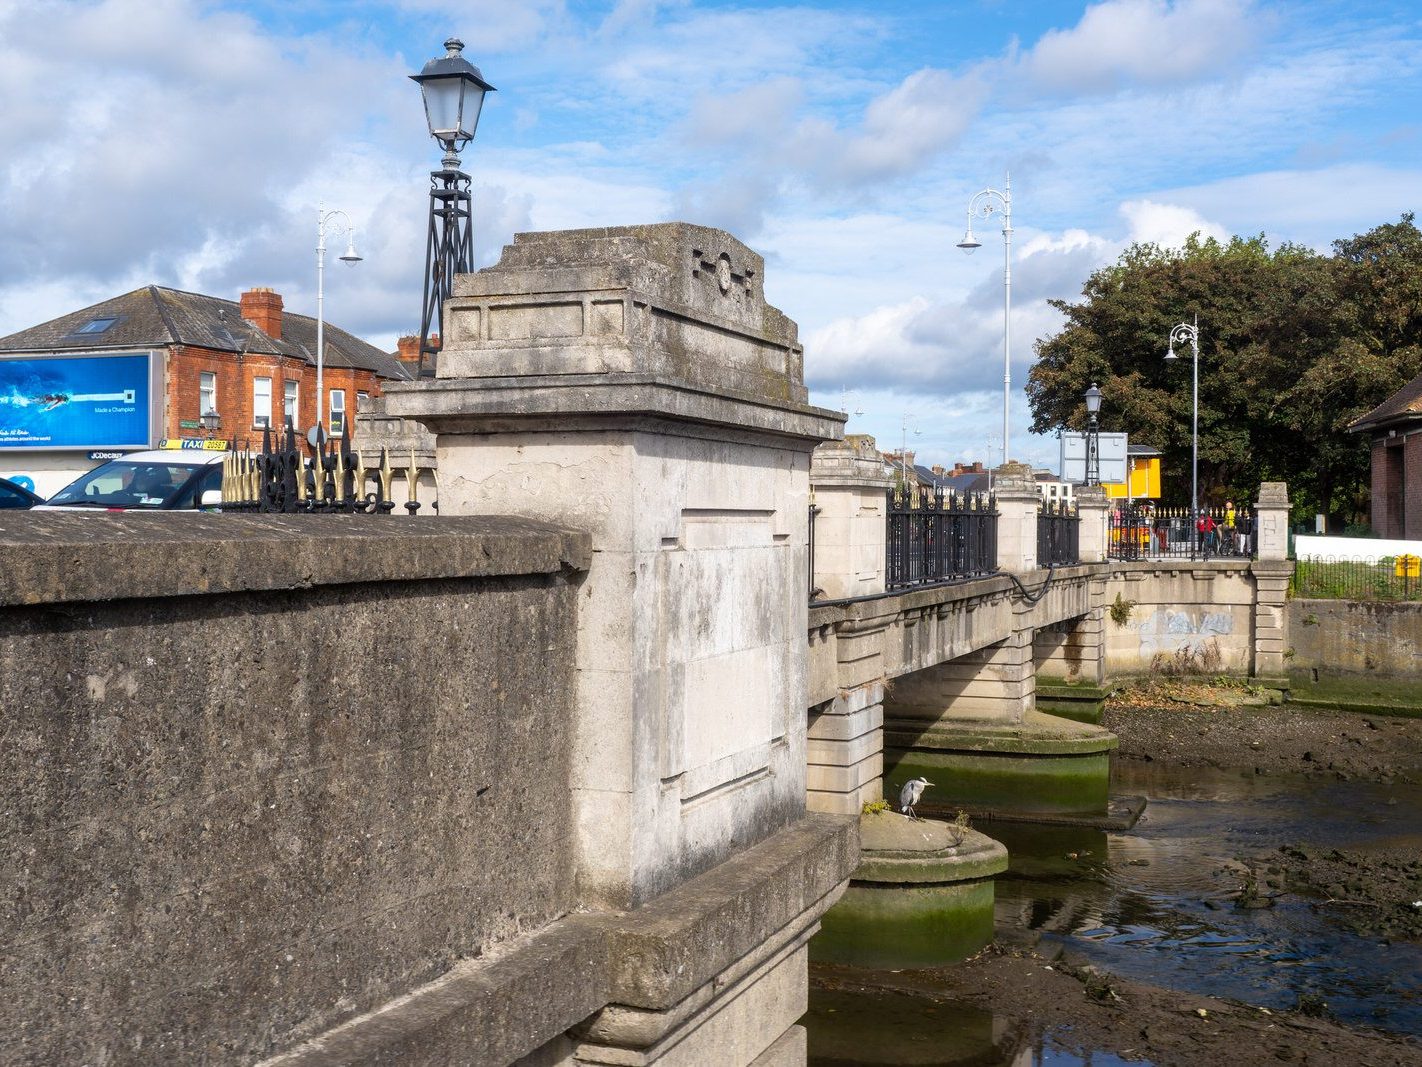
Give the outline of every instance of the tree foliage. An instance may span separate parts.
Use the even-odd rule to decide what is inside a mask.
[[[1346,427],[1422,371],[1422,235],[1408,213],[1398,221],[1336,243],[1330,256],[1290,243],[1271,250],[1264,238],[1191,239],[1179,250],[1136,244],[1086,281],[1081,302],[1052,301],[1067,319],[1061,332],[1040,341],[1027,388],[1037,434],[1086,425],[1082,394],[1093,381],[1103,390],[1102,427],[1162,449],[1168,502],[1188,502],[1191,441],[1191,361],[1188,346],[1176,362],[1163,360],[1172,326],[1199,318],[1199,467],[1202,500],[1249,499],[1261,480],[1287,480],[1294,498],[1308,509],[1351,518],[1361,507],[1368,475],[1368,441]]]

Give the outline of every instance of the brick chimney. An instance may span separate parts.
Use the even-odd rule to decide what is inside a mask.
[[[255,287],[242,293],[240,299],[240,313],[242,318],[272,338],[280,339],[282,335],[283,298],[270,287]]]
[[[407,369],[417,370],[420,360],[419,335],[406,335],[397,339],[397,358],[399,362],[405,365]]]

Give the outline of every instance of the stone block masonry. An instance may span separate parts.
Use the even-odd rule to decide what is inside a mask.
[[[0,520],[0,799],[0,884],[0,1061],[8,1063],[248,1063],[394,998],[553,922],[571,909],[569,761],[575,596],[589,554],[586,537],[521,520],[424,520],[382,525],[353,518],[38,514]]]
[[[735,881],[759,899],[771,890],[748,864],[755,853],[797,848],[815,826],[828,861],[789,897],[795,906],[775,930],[741,922],[756,912],[726,910],[722,943],[706,956],[676,948],[677,973],[696,978],[674,999],[614,992],[612,1005],[574,1033],[576,1063],[749,1065],[796,1055],[807,980],[805,943],[852,871],[856,820],[806,814],[807,558],[810,453],[819,442],[839,437],[843,416],[808,405],[796,325],[764,300],[762,257],[722,230],[674,223],[517,236],[494,267],[458,279],[445,311],[446,337],[435,381],[393,387],[385,397],[388,414],[417,420],[435,434],[441,514],[511,514],[566,524],[589,535],[593,556],[578,598],[571,790],[577,902],[588,910],[650,910],[704,882]],[[653,957],[637,953],[630,974],[646,973]],[[691,897],[693,914],[716,896],[700,891]]]

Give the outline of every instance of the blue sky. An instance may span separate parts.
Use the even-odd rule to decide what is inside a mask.
[[[274,285],[294,311],[313,312],[316,202],[353,216],[365,263],[328,269],[327,304],[330,319],[385,345],[418,327],[427,172],[437,161],[410,74],[455,34],[498,91],[464,160],[475,177],[477,258],[488,264],[515,231],[679,219],[726,227],[767,256],[766,295],[799,323],[814,400],[864,410],[848,426],[894,448],[905,433],[927,461],[970,460],[1000,448],[1002,388],[1001,238],[992,222],[978,225],[985,246],[971,258],[957,250],[970,195],[1012,170],[1015,232],[1012,456],[1053,466],[1056,441],[1028,438],[1024,385],[1035,340],[1058,326],[1047,299],[1076,297],[1086,276],[1135,239],[1177,244],[1190,232],[1256,234],[1320,246],[1415,209],[1422,170],[1422,20],[1415,4],[1198,0],[1107,0],[1098,4],[898,1],[785,4],[555,0],[244,3],[188,0],[0,1],[0,167],[0,334],[152,281],[231,297],[250,285]]]

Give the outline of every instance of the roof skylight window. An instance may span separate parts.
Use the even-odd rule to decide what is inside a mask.
[[[72,332],[77,335],[90,335],[103,333],[107,330],[117,321],[117,317],[93,318]]]

